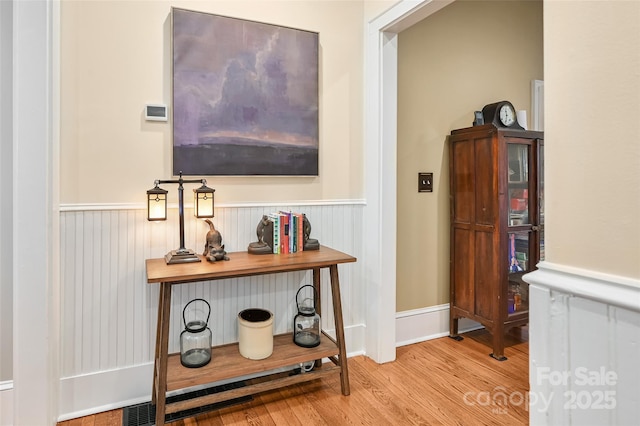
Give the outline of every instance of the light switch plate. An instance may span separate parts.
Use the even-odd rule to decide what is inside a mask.
[[[433,192],[433,173],[419,173],[418,180],[418,192]]]

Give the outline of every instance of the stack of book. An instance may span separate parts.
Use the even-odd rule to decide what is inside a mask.
[[[304,215],[300,213],[288,212],[279,211],[279,212],[267,214],[269,222],[265,229],[264,238],[266,243],[273,248],[273,253],[278,254],[295,253],[303,250],[304,244],[304,232],[303,227],[304,219]]]
[[[509,233],[509,271],[514,272],[527,271],[528,256],[529,250],[529,243],[528,236],[523,233]]]

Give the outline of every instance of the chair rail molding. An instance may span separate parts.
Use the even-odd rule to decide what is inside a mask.
[[[276,209],[285,210],[292,205],[299,207],[338,205],[366,205],[365,199],[336,199],[334,200],[313,200],[291,201],[250,202],[236,203],[216,203],[215,208],[231,208],[268,207]],[[64,203],[60,205],[60,212],[75,211],[99,211],[122,210],[138,210],[147,208],[146,203]],[[178,203],[170,203],[166,206],[170,209],[178,209]],[[190,209],[186,205],[184,209]]]
[[[525,281],[531,284],[579,297],[610,305],[619,307],[640,313],[640,280],[603,273],[542,261],[537,266],[537,270],[525,275]]]

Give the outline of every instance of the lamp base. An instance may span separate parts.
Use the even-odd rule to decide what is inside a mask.
[[[193,250],[185,249],[180,249],[171,251],[165,255],[165,260],[167,264],[177,264],[184,263],[201,262],[201,259],[197,256]]]

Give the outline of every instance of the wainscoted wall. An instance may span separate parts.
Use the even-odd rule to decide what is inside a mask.
[[[64,419],[147,400],[150,396],[159,286],[146,283],[145,259],[160,257],[179,246],[177,208],[170,209],[166,222],[147,222],[145,210],[139,206],[103,205],[67,205],[61,207],[61,348],[62,354],[60,418]],[[179,352],[179,333],[183,329],[182,308],[192,299],[198,297],[209,301],[212,310],[210,322],[215,345],[237,341],[237,312],[249,307],[263,307],[273,312],[275,333],[289,332],[296,311],[295,294],[299,286],[311,283],[311,272],[290,273],[205,282],[173,286],[169,352]],[[364,202],[357,200],[289,205],[248,205],[216,207],[213,222],[222,235],[227,252],[244,251],[250,242],[256,241],[256,226],[263,214],[279,210],[304,212],[312,225],[312,236],[322,244],[358,257],[362,254],[362,215]],[[352,354],[364,352],[364,290],[362,282],[362,262],[339,266],[347,351]],[[192,210],[185,211],[185,246],[202,253],[208,225],[192,216]],[[327,271],[322,271],[322,328],[331,332],[334,327]]]
[[[525,280],[531,283],[529,290],[531,311],[530,318],[530,424],[596,425],[613,424],[626,425],[637,424],[640,413],[640,371],[638,364],[640,357],[640,281],[607,275],[597,275],[591,272],[543,262],[538,265],[539,270],[525,276]]]

